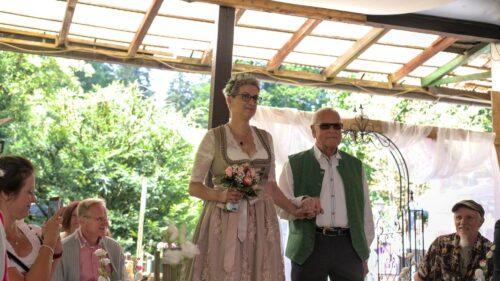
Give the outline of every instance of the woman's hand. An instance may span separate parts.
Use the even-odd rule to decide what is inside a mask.
[[[53,249],[55,248],[59,240],[59,244],[60,242],[60,232],[62,220],[62,212],[63,214],[65,208],[63,207],[56,211],[54,215],[46,221],[42,228],[43,243],[49,246]]]
[[[221,193],[221,197],[219,201],[223,202],[224,203],[228,202],[235,203],[239,202],[243,197],[244,194],[241,192],[235,189],[224,189]]]

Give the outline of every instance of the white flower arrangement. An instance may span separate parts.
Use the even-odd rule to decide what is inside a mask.
[[[1,169],[0,170],[0,178],[5,176],[5,171]]]
[[[98,272],[99,274],[98,281],[110,281],[110,275],[108,271],[107,272],[107,267],[111,262],[109,258],[107,258],[107,252],[103,249],[97,249],[94,253],[99,259],[99,267]]]
[[[157,244],[157,250],[164,249],[163,256],[164,257],[163,262],[164,264],[175,265],[179,264],[184,259],[191,259],[199,254],[199,250],[197,246],[191,242],[186,240],[186,226],[182,225],[179,230],[174,224],[170,224],[169,226],[162,231],[162,234],[164,241]]]

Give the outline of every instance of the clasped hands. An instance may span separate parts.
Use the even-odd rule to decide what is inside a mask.
[[[317,197],[307,197],[303,199],[301,203],[302,203],[301,207],[296,209],[295,213],[293,215],[298,219],[311,219],[315,218],[318,214],[323,214],[324,212],[323,208],[321,206],[320,199]]]

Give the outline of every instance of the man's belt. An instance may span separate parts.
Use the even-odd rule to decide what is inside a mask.
[[[320,233],[326,236],[348,236],[350,233],[349,228],[331,227],[316,227],[316,232],[319,233]]]

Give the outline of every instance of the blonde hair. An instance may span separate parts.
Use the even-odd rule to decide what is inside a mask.
[[[225,87],[223,91],[224,95],[229,96],[235,96],[240,88],[241,87],[245,85],[252,85],[256,87],[260,90],[260,86],[259,82],[253,75],[246,73],[242,73],[240,74],[232,75],[229,81],[227,82]]]
[[[98,204],[102,205],[105,209],[106,208],[106,204],[104,199],[98,198],[89,198],[83,200],[78,204],[77,211],[77,216],[80,217],[84,217],[88,212],[91,207]]]

